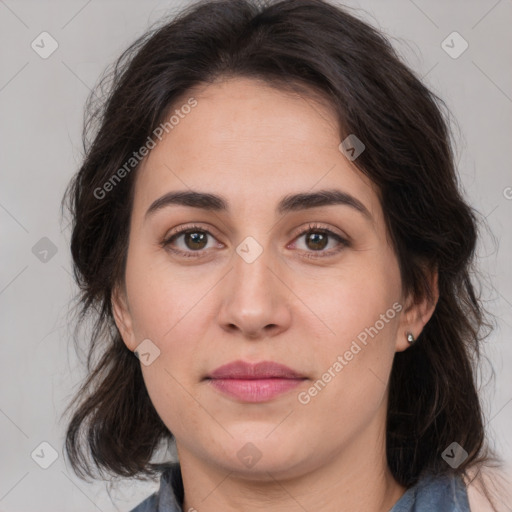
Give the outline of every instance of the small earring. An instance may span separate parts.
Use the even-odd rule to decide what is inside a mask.
[[[407,340],[411,345],[415,343],[415,339],[414,335],[410,332],[409,332],[405,335],[407,336]]]

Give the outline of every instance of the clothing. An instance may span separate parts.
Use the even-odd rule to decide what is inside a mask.
[[[416,485],[408,489],[388,512],[470,512],[466,486],[460,477],[451,475],[441,476],[432,476],[428,475],[420,479]],[[182,510],[181,505],[184,495],[183,485],[179,463],[171,463],[161,476],[160,483],[160,489],[129,512],[188,512]]]
[[[466,486],[462,478],[454,475],[434,476],[429,475],[420,479],[417,484],[406,491],[389,512],[470,512],[469,504]]]

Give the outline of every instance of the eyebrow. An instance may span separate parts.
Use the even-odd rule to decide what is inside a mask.
[[[337,189],[327,189],[314,192],[300,193],[284,196],[277,205],[276,212],[282,214],[325,206],[340,205],[349,206],[365,216],[368,220],[372,221],[373,219],[369,211],[364,204],[353,196],[347,193]],[[149,217],[157,211],[169,206],[178,205],[192,207],[202,209],[207,211],[224,212],[229,212],[229,204],[226,199],[218,195],[208,193],[189,190],[190,191],[172,191],[155,200],[150,206],[146,212],[145,217]]]

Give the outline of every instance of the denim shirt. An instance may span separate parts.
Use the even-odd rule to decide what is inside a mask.
[[[409,488],[388,512],[470,512],[466,486],[460,477],[452,475],[435,476],[427,475],[421,478],[415,486]],[[173,463],[161,474],[160,489],[129,512],[188,512],[182,510],[181,505],[184,495],[183,485],[179,463]]]

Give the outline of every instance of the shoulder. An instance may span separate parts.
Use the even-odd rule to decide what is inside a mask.
[[[465,479],[471,512],[510,512],[510,505],[512,502],[512,469],[499,469],[486,467],[482,469],[474,467],[468,471],[468,475]],[[489,496],[494,504],[493,508]]]
[[[158,493],[154,493],[143,501],[129,512],[158,512]]]
[[[424,474],[413,487],[409,488],[391,510],[390,512],[470,512],[467,493],[465,484],[462,478],[456,475],[450,474],[437,475],[433,474]]]
[[[180,504],[183,499],[183,487],[180,467],[178,463],[172,463],[163,467],[160,477],[160,485],[158,491],[148,497],[129,512],[182,512]]]

